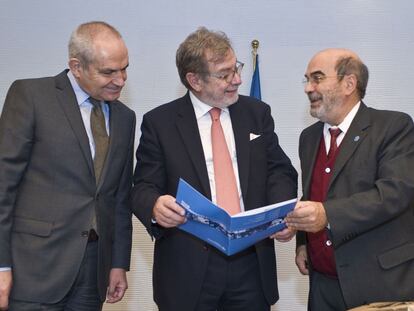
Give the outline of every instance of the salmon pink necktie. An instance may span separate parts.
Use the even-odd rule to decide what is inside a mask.
[[[229,151],[224,135],[220,120],[221,109],[217,108],[211,108],[210,113],[212,119],[211,134],[213,157],[213,161],[217,201],[217,205],[227,211],[231,216],[240,212],[240,203],[236,180]]]

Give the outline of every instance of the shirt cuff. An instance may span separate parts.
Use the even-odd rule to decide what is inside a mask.
[[[11,271],[11,267],[0,267],[0,272],[7,271]]]

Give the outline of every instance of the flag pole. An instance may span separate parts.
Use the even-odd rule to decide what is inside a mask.
[[[259,47],[259,41],[256,39],[255,39],[251,42],[252,48],[253,64],[253,71],[255,70],[256,66],[256,59],[257,51]]]
[[[250,92],[250,96],[258,99],[261,100],[260,76],[259,71],[259,57],[258,53],[259,41],[255,39],[251,42],[252,48],[253,64],[253,72],[251,85]]]

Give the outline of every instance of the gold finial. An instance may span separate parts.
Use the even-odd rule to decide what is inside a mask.
[[[259,41],[255,39],[251,42],[251,44],[253,49],[256,50],[259,48]]]

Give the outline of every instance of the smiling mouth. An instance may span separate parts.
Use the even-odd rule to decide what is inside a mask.
[[[228,90],[225,92],[230,93],[234,93],[238,91],[238,89],[233,89],[235,90]]]
[[[121,88],[107,88],[107,91],[111,93],[118,93],[123,89]]]
[[[317,94],[310,94],[309,93],[308,98],[311,104],[319,101],[322,100],[322,96],[320,96]]]

